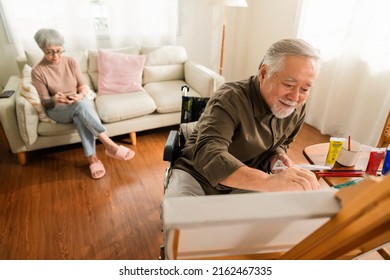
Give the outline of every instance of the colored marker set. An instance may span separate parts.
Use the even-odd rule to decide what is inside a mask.
[[[328,170],[320,172],[316,172],[317,176],[322,177],[356,177],[363,176],[363,174],[373,175],[373,176],[377,175],[380,164],[384,159],[383,167],[381,173],[384,175],[389,172],[390,168],[390,145],[386,148],[375,148],[371,149],[368,162],[365,171],[359,170]],[[352,146],[357,141],[351,141],[351,137],[345,138],[331,137],[328,151],[325,164],[330,167],[333,167],[337,159],[341,165],[348,166],[354,166],[356,161],[359,154],[362,149],[360,144],[354,146],[360,146],[354,151]],[[345,160],[338,159],[343,147],[345,148],[347,153],[353,154],[354,158],[349,163]],[[352,153],[357,152],[354,154]]]
[[[390,171],[390,145],[389,145],[386,150],[386,154],[385,156],[383,165],[382,170],[382,174],[385,175]]]

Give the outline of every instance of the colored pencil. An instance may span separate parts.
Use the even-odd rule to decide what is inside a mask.
[[[355,171],[350,172],[346,171],[342,172],[333,172],[327,171],[329,172],[313,172],[319,177],[363,177],[365,173],[365,172],[362,171],[358,172],[353,172]]]
[[[327,170],[319,171],[320,172],[332,172],[330,173],[339,172],[359,172],[357,173],[362,172],[364,172],[364,170],[346,169],[329,169],[331,170]]]
[[[339,189],[342,188],[356,184],[361,181],[365,179],[361,178],[358,178],[360,179],[357,179],[343,183],[333,186],[333,188]]]

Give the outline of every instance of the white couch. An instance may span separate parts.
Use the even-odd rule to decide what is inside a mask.
[[[178,124],[180,121],[182,86],[186,84],[190,87],[189,95],[196,96],[210,96],[224,81],[223,77],[201,65],[195,63],[189,60],[185,49],[180,46],[162,46],[157,48],[141,47],[131,47],[119,49],[111,49],[107,51],[136,55],[146,55],[146,59],[142,77],[142,86],[144,91],[103,95],[99,95],[98,84],[99,73],[98,68],[98,50],[88,50],[66,54],[72,56],[77,60],[88,84],[92,90],[98,93],[94,103],[97,112],[107,130],[109,137],[130,133],[131,144],[136,144],[135,132]],[[0,134],[12,153],[17,154],[20,164],[26,164],[26,152],[46,148],[80,142],[80,138],[73,124],[61,124],[42,121],[35,108],[26,98],[21,95],[23,77],[11,76],[4,89],[15,89],[15,93],[12,97],[0,99],[0,119],[1,125]],[[32,66],[42,58],[42,54],[26,53],[26,58],[18,59],[18,65],[21,72],[26,63]]]

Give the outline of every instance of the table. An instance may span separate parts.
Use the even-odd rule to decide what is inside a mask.
[[[303,151],[305,158],[312,164],[320,165],[324,165],[326,160],[327,153],[329,148],[329,143],[321,143],[306,147]],[[363,145],[363,149],[361,153],[355,166],[353,167],[347,167],[343,166],[336,162],[333,168],[336,169],[351,169],[364,170],[366,169],[370,153],[372,147]],[[351,177],[325,177],[321,178],[330,186],[333,186],[339,184],[344,183],[351,180],[356,179]],[[378,249],[377,251],[382,258],[386,260],[390,260],[390,246],[386,246]]]
[[[305,157],[311,164],[320,165],[324,165],[326,160],[327,153],[329,148],[329,143],[321,143],[306,147],[303,151]],[[353,167],[347,167],[343,166],[336,162],[333,169],[346,169],[365,170],[367,166],[368,161],[370,152],[372,148],[369,146],[363,145],[363,149],[361,153],[355,166]],[[323,177],[324,181],[329,185],[332,186],[346,182],[357,178],[353,177]]]

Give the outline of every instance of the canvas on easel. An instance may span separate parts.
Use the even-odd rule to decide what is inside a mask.
[[[193,197],[178,197],[165,199],[163,203],[166,259],[313,259],[351,258],[364,252],[375,248],[390,241],[390,178],[386,178],[381,182],[372,182],[368,180],[349,188],[338,190],[331,189],[318,191],[295,192],[258,193]],[[355,232],[353,237],[349,236],[350,231]],[[367,234],[359,234],[358,230]],[[351,252],[351,248],[357,249]]]

